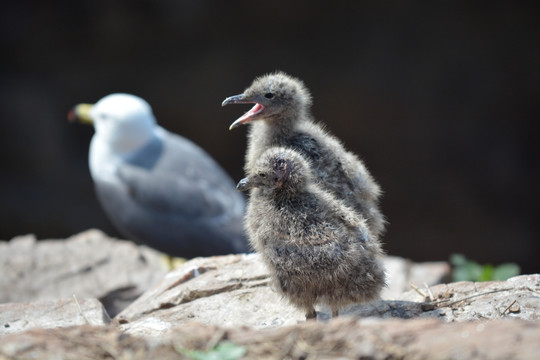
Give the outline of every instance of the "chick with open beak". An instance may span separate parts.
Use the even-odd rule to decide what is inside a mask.
[[[312,164],[314,174],[324,189],[343,201],[366,219],[372,234],[377,237],[385,230],[385,219],[378,207],[379,187],[361,160],[354,154],[346,150],[339,140],[312,119],[310,114],[311,96],[303,82],[282,72],[276,72],[256,78],[252,84],[241,94],[225,99],[221,105],[236,104],[255,104],[250,110],[231,124],[230,130],[247,123],[251,125],[248,134],[248,148],[246,154],[245,173],[251,173],[262,154],[271,147],[279,146],[296,150]]]

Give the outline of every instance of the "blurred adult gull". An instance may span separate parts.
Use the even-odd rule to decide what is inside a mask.
[[[137,242],[146,244],[170,255],[189,258],[193,257],[245,252],[247,245],[242,223],[245,210],[245,200],[235,187],[235,183],[213,158],[193,142],[179,135],[171,133],[158,125],[149,104],[141,98],[128,94],[110,94],[94,104],[79,104],[71,110],[68,117],[72,121],[77,120],[83,123],[93,123],[95,130],[89,149],[89,167],[99,201],[108,217],[122,235]]]

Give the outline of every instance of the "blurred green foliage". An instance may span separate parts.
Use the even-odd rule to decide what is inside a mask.
[[[236,360],[241,358],[246,352],[246,348],[237,345],[231,342],[226,341],[219,344],[212,349],[207,351],[193,350],[189,350],[178,348],[176,350],[181,353],[195,360]]]
[[[489,264],[481,265],[474,261],[467,259],[463,254],[452,254],[450,257],[450,262],[453,266],[452,275],[453,281],[502,281],[514,276],[520,275],[520,266],[514,263],[506,263],[495,266]]]

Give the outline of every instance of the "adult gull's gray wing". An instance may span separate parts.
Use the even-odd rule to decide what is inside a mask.
[[[221,187],[210,183],[204,178],[183,177],[168,173],[160,173],[156,171],[143,169],[129,164],[119,166],[118,174],[130,197],[150,212],[163,215],[170,214],[176,217],[190,218],[193,220],[202,219],[213,222],[219,217],[225,217],[230,209],[234,209],[237,199]]]
[[[151,142],[118,166],[117,177],[120,181],[115,190],[102,191],[101,201],[114,215],[116,225],[135,238],[159,249],[182,256],[212,255],[246,251],[247,247],[242,222],[245,209],[245,201],[242,195],[238,193],[232,180],[224,170],[202,149],[187,139],[163,130],[162,138]],[[97,184],[99,194],[99,187],[104,188],[104,185]]]

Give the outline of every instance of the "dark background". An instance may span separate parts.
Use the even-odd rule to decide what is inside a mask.
[[[220,108],[223,98],[242,92],[256,76],[279,69],[303,79],[314,95],[313,115],[365,161],[385,192],[381,205],[391,224],[384,239],[387,252],[420,260],[443,260],[456,251],[481,262],[518,262],[524,272],[540,272],[539,214],[538,87],[539,82],[538,17],[533,2],[396,2],[238,1],[9,1],[1,2],[0,111],[0,239],[8,239],[16,235],[34,233],[40,238],[63,238],[94,226],[118,237],[95,199],[87,163],[88,144],[93,133],[92,128],[66,122],[67,111],[78,102],[94,102],[112,92],[129,92],[149,101],[161,125],[198,143],[219,161],[235,180],[241,179],[246,127],[229,132],[228,125],[249,108],[242,106]]]

